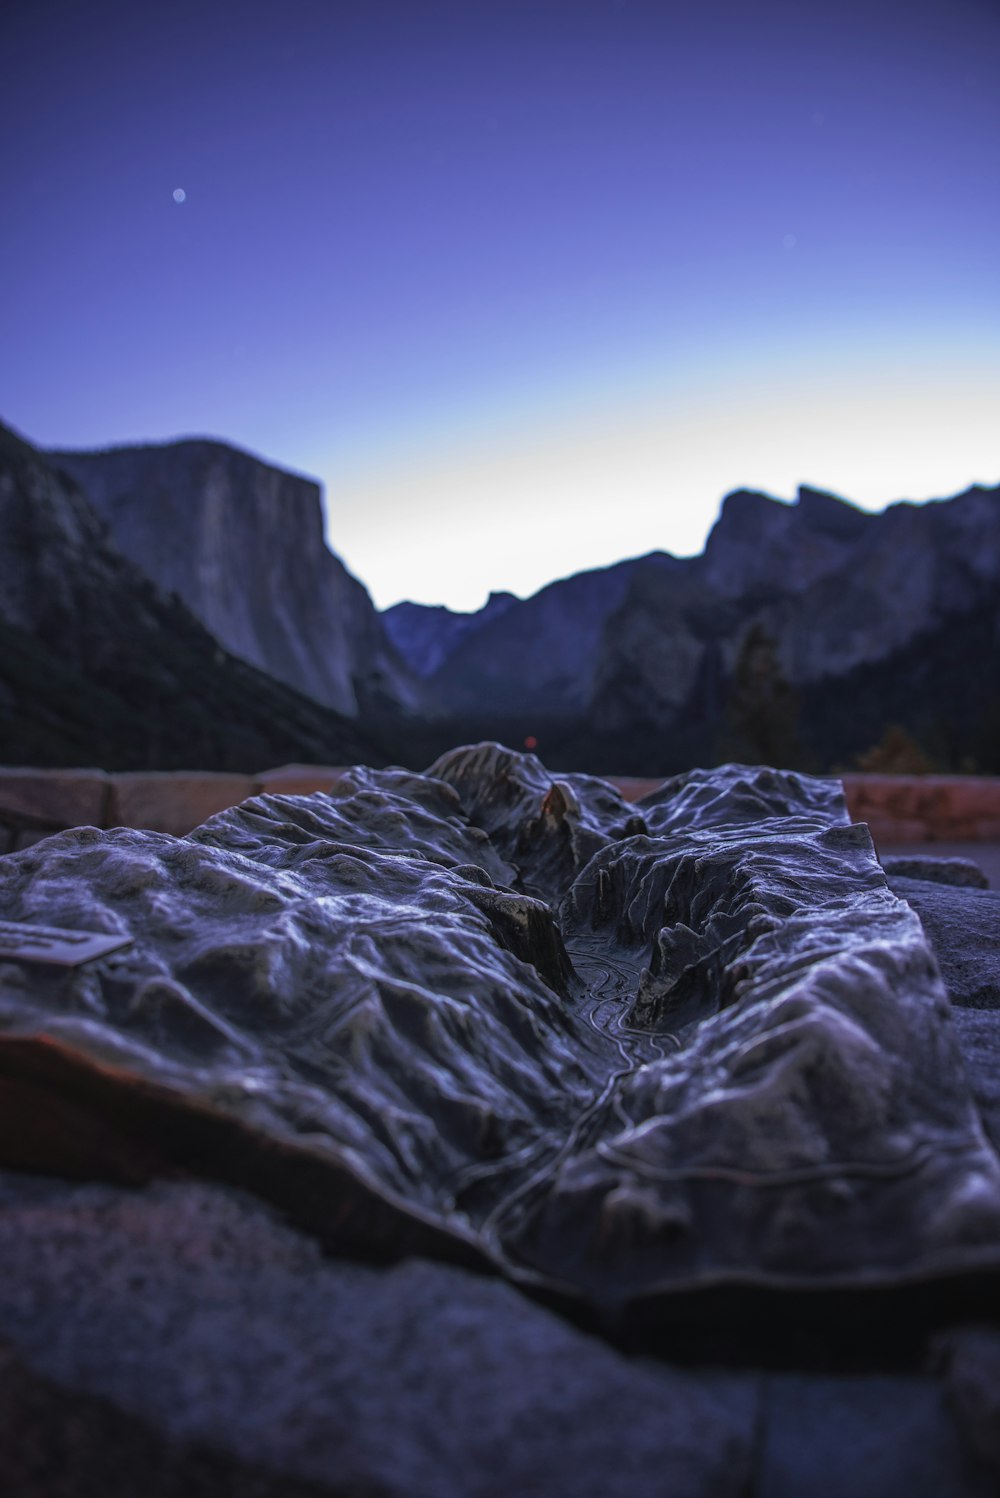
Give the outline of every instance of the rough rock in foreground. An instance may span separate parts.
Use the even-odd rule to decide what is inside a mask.
[[[162,1182],[137,1191],[0,1174],[0,1438],[6,1493],[15,1498],[220,1498],[503,1498],[514,1492],[536,1498],[744,1498],[847,1498],[992,1498],[996,1483],[993,1374],[1000,1338],[982,1327],[941,1349],[938,1371],[826,1375],[685,1367],[622,1355],[496,1281],[417,1259],[385,1270],[321,1258],[315,1244],[276,1221],[271,1211],[226,1186]]]

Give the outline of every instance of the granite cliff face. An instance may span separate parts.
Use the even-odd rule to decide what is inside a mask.
[[[870,748],[895,721],[929,742],[944,768],[960,768],[971,757],[981,769],[997,770],[994,722],[1000,715],[1000,696],[988,675],[968,671],[969,654],[993,658],[1000,634],[1000,489],[974,488],[948,501],[897,505],[872,516],[829,494],[803,487],[794,506],[745,490],[728,496],[702,555],[682,560],[657,554],[552,584],[530,599],[513,603],[497,617],[462,617],[448,638],[446,619],[436,619],[436,666],[425,675],[429,710],[443,724],[442,742],[465,723],[516,743],[531,733],[549,759],[606,772],[657,773],[725,755],[828,765]],[[789,718],[784,742],[759,741],[763,721]]]
[[[870,768],[1000,772],[1000,685],[986,666],[1000,649],[1000,489],[974,488],[946,502],[895,505],[875,516],[821,491],[803,487],[794,506],[745,490],[728,495],[702,555],[684,559],[657,553],[553,583],[526,601],[498,593],[475,615],[402,603],[382,616],[324,543],[317,486],[219,443],[193,441],[92,453],[55,452],[47,461],[80,486],[119,548],[161,592],[181,599],[226,650],[365,725],[398,761],[418,769],[455,743],[484,737],[538,748],[548,763],[612,774],[663,774],[725,759],[774,762],[805,769],[845,768],[889,741],[904,746],[904,762],[874,763]],[[64,584],[49,581],[54,603]]]
[[[410,674],[397,656],[366,591],[324,543],[319,485],[218,442],[198,440],[89,452],[51,452],[48,460],[73,477],[108,527],[114,544],[165,592],[175,592],[226,649],[319,702],[353,718],[370,710],[409,708],[416,700]]]
[[[774,636],[782,663],[794,684],[845,674],[858,666],[882,660],[952,614],[964,613],[994,594],[1000,581],[1000,489],[972,489],[950,500],[922,505],[898,504],[877,515],[866,515],[835,498],[802,489],[797,507],[787,507],[775,541],[762,532],[756,566],[742,560],[738,534],[726,508],[707,545],[703,568],[708,586],[753,607]],[[742,571],[742,584],[733,580]]]
[[[0,428],[0,711],[0,757],[6,764],[95,764],[111,769],[190,767],[252,770],[294,758],[333,762],[360,756],[384,763],[383,752],[347,720],[228,654],[177,597],[167,596],[112,546],[105,527],[76,483],[8,429]]]

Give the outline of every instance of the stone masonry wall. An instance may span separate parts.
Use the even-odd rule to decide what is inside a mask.
[[[77,826],[129,826],[183,835],[216,812],[264,791],[299,795],[329,789],[343,773],[343,768],[292,764],[262,772],[256,776],[189,771],[110,774],[96,769],[39,770],[28,768],[0,768],[0,853],[18,850],[55,831]],[[858,773],[842,777],[853,820],[868,823],[877,844],[1000,841],[1000,778],[931,776],[884,776]],[[608,776],[628,800],[636,800],[658,785],[659,781]]]

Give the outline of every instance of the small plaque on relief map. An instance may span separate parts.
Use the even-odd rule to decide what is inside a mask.
[[[0,920],[0,960],[12,960],[72,967],[88,962],[131,943],[132,937],[98,932],[65,929]]]

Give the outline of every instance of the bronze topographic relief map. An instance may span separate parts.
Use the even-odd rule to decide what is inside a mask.
[[[265,1197],[334,1252],[380,1264],[414,1253],[497,1273],[614,1330],[706,1290],[855,1292],[1000,1269],[1000,1164],[971,1099],[946,993],[917,915],[889,890],[866,827],[849,823],[838,781],[732,766],[680,775],[634,806],[596,777],[549,774],[536,758],[486,744],[449,752],[426,772],[351,770],[329,795],[259,797],[214,817],[184,839],[130,829],[65,831],[0,862],[0,915],[5,921],[108,934],[131,942],[78,967],[0,963],[0,1067],[4,1165],[128,1182],[191,1175],[231,1182]]]

